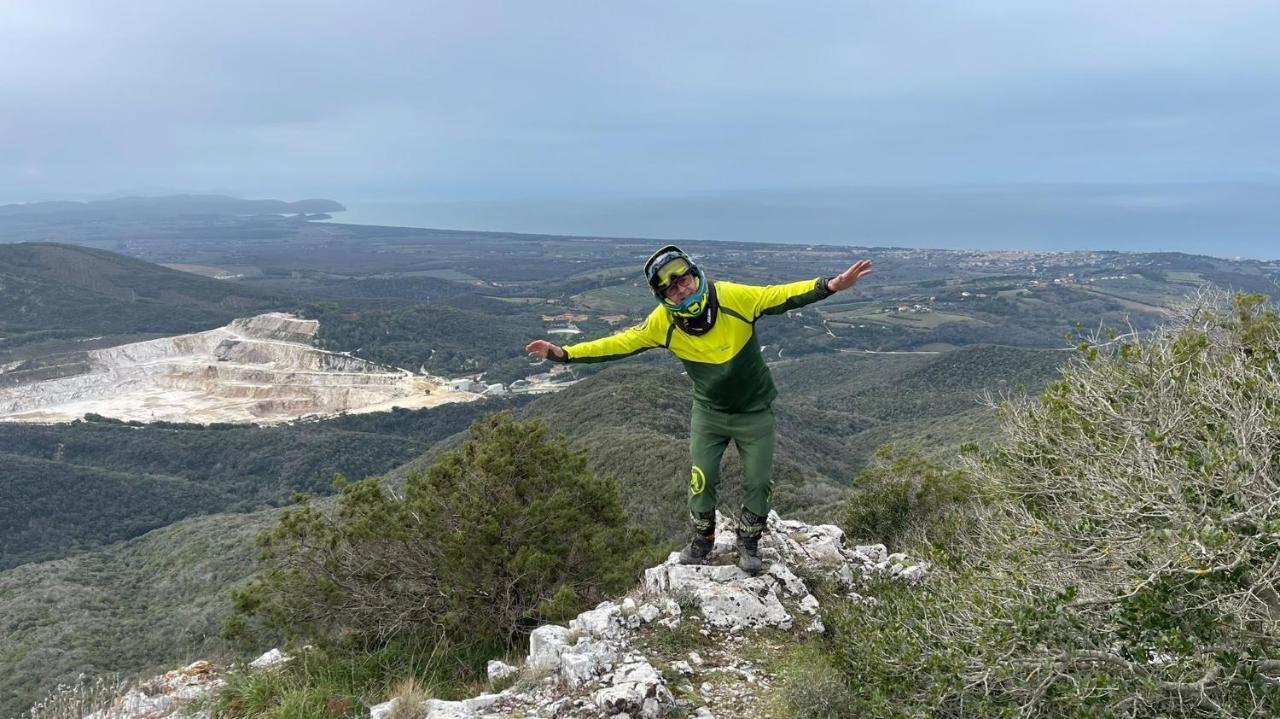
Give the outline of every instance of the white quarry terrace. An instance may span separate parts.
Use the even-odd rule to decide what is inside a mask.
[[[370,719],[411,716],[429,719],[496,719],[506,717],[553,719],[654,719],[671,715],[708,719],[756,715],[777,678],[751,660],[745,647],[769,641],[769,650],[783,651],[787,642],[826,630],[819,617],[821,606],[801,576],[830,577],[839,595],[862,602],[877,601],[866,593],[869,580],[880,574],[912,585],[928,580],[929,568],[900,554],[890,554],[883,545],[848,546],[840,527],[784,520],[772,512],[760,546],[766,569],[760,576],[748,576],[734,565],[732,520],[722,516],[718,523],[722,528],[708,565],[680,566],[674,552],[664,563],[645,571],[642,583],[628,595],[583,612],[565,625],[542,625],[531,633],[527,655],[509,664],[501,658],[488,662],[489,692],[460,701],[428,699],[421,706],[396,708],[397,698],[369,707]],[[198,700],[222,690],[226,681],[202,661],[185,670],[168,673],[118,697],[109,710],[90,719],[159,719],[190,716],[207,717],[210,703]],[[647,640],[660,630],[694,632],[708,639],[701,651],[685,651]],[[275,671],[293,658],[274,648],[247,666],[227,671]]]
[[[270,423],[347,412],[387,411],[394,407],[421,408],[476,399],[477,394],[451,389],[445,381],[313,347],[319,323],[282,313],[270,313],[236,320],[225,326],[207,331],[88,351],[88,371],[70,376],[0,389],[0,421],[51,423],[71,421],[92,413],[127,421],[165,421],[199,423],[232,422]]]

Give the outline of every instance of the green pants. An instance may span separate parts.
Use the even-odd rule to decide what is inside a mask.
[[[726,413],[705,408],[695,403],[693,407],[690,432],[690,449],[693,464],[688,505],[692,514],[714,512],[722,456],[730,440],[736,444],[744,472],[744,507],[758,517],[767,516],[770,509],[772,486],[772,467],[775,444],[773,409],[744,413]]]

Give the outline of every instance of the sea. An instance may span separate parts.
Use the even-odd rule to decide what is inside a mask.
[[[1183,253],[1261,260],[1280,260],[1280,184],[1047,185],[859,188],[803,190],[762,190],[647,197],[552,197],[516,200],[506,199],[472,200],[417,198],[398,200],[348,201],[348,212],[335,214],[334,222],[599,237],[631,237],[862,246],[1041,251],[1100,250]]]

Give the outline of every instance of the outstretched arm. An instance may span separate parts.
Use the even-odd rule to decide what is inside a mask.
[[[663,328],[659,326],[657,320],[663,316],[660,308],[653,312],[649,319],[635,326],[614,334],[598,339],[562,347],[546,340],[539,339],[529,343],[525,349],[530,355],[550,359],[557,362],[603,362],[630,356],[643,351],[664,345],[665,336]]]
[[[871,260],[860,260],[838,275],[827,278],[818,278],[786,284],[762,286],[737,286],[739,292],[745,292],[749,295],[752,309],[752,320],[764,315],[781,314],[823,299],[836,292],[847,289],[871,272]]]

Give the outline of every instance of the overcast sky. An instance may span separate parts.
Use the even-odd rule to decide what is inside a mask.
[[[0,0],[0,203],[176,192],[221,192],[256,198],[332,197],[353,207],[352,218],[385,219],[392,206],[436,208],[438,224],[493,222],[509,229],[646,234],[644,207],[700,206],[703,213],[662,230],[672,237],[743,233],[717,225],[710,206],[762,198],[865,193],[865,188],[1007,187],[1033,184],[1123,186],[1109,203],[1151,206],[1149,184],[1280,186],[1280,2],[1177,1],[955,2],[544,1],[254,2]],[[1155,198],[1195,197],[1184,189]]]

